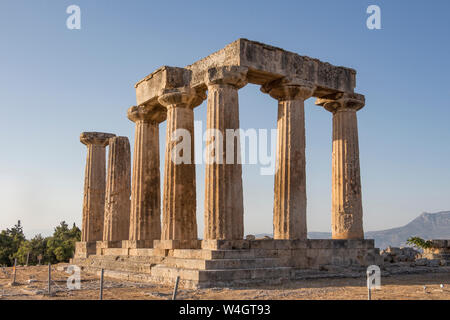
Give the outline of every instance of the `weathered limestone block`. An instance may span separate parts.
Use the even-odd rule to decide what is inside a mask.
[[[230,240],[243,238],[243,203],[242,170],[240,155],[240,144],[239,131],[235,136],[234,131],[239,128],[239,116],[238,89],[246,85],[247,68],[232,66],[209,69],[205,80],[208,86],[207,123],[208,134],[207,143],[208,157],[205,172],[205,222],[204,239],[225,239]],[[212,132],[214,128],[219,134],[221,139]],[[232,131],[227,133],[227,129]]]
[[[140,106],[145,104],[150,105],[158,104],[158,99],[162,89],[173,89],[185,86],[190,82],[192,72],[187,69],[178,67],[162,66],[135,84],[137,100],[137,104]]]
[[[274,213],[273,217],[274,233],[274,239],[307,239],[306,208],[307,204],[306,191],[306,169],[305,146],[305,131],[304,100],[312,96],[315,86],[311,83],[298,79],[283,78],[283,79],[268,83],[262,87],[262,91],[268,93],[278,101],[277,140],[277,153],[274,192]]]
[[[353,93],[356,82],[356,71],[352,69],[333,65],[329,63],[261,43],[244,39],[238,39],[220,50],[184,68],[163,66],[138,82],[135,86],[138,106],[139,105],[157,100],[160,90],[185,86],[206,89],[205,77],[209,69],[224,66],[238,66],[248,68],[248,82],[261,85],[285,77],[296,77],[315,84],[313,96],[320,97],[339,92]]]
[[[162,240],[186,240],[197,239],[196,204],[196,189],[195,174],[194,151],[194,119],[193,108],[201,103],[206,97],[204,92],[197,92],[193,89],[184,87],[179,89],[166,90],[161,93],[158,102],[167,108],[167,120],[166,143],[164,177],[163,212],[163,217]]]
[[[81,258],[86,258],[90,256],[91,255],[95,255],[96,253],[96,242],[94,241],[84,242],[86,241],[75,242],[75,250],[74,259]]]
[[[83,209],[82,228],[82,242],[97,241],[102,240],[103,236],[104,211],[105,201],[106,149],[110,138],[115,136],[115,134],[95,132],[83,132],[80,136],[80,142],[87,146],[87,153],[85,173]]]
[[[112,137],[109,142],[109,152],[108,171],[106,187],[106,194],[105,203],[103,241],[116,241],[127,240],[129,237],[130,213],[131,176],[131,158],[129,141],[127,137]]]
[[[166,109],[161,107],[148,105],[134,106],[129,109],[127,114],[128,118],[136,124],[135,131],[135,140],[133,160],[133,170],[129,240],[136,241],[146,241],[151,244],[153,240],[160,239],[161,233],[160,165],[159,148],[159,123],[165,119],[166,115]]]
[[[356,112],[364,106],[365,102],[364,96],[359,94],[349,94],[345,93],[331,99],[327,98],[318,99],[315,104],[324,106],[327,110],[333,113],[332,181],[332,235],[333,239],[364,239],[363,226],[363,215],[361,191],[359,154],[357,119]]]
[[[445,265],[450,263],[450,240],[442,239],[435,239],[431,240],[431,247],[423,249],[422,258],[433,259],[443,260],[443,265]]]

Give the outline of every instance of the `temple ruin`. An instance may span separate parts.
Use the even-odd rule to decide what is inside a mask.
[[[352,69],[334,65],[268,45],[241,38],[220,50],[184,68],[163,66],[135,84],[137,104],[127,110],[127,118],[135,124],[135,138],[132,165],[128,138],[106,133],[82,132],[80,139],[88,148],[86,167],[83,212],[82,241],[77,243],[73,263],[93,271],[104,268],[107,275],[129,279],[137,279],[171,284],[178,275],[181,285],[187,287],[217,287],[297,279],[302,271],[328,265],[343,266],[364,266],[382,263],[373,240],[364,239],[357,120],[357,111],[365,106],[365,96],[354,92],[357,73]],[[205,196],[197,198],[194,153],[190,163],[176,163],[172,160],[176,151],[173,134],[178,129],[188,130],[192,137],[192,151],[194,138],[194,110],[207,98],[207,127],[225,133],[225,129],[239,129],[239,107],[238,90],[249,83],[260,85],[262,93],[270,95],[278,105],[276,170],[274,182],[273,239],[244,239],[244,220],[242,167],[239,161],[207,163],[205,174]],[[304,100],[315,96],[317,105],[330,111],[332,119],[332,239],[307,239],[306,204],[305,129]],[[160,185],[159,123],[167,121],[162,200]],[[196,201],[204,201],[204,232],[202,240],[197,236]],[[110,145],[107,171],[105,148]],[[225,148],[222,157],[232,151]],[[240,153],[233,150],[234,158]]]

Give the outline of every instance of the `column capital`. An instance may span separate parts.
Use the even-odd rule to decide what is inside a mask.
[[[265,84],[261,87],[261,91],[268,94],[275,99],[280,101],[289,100],[305,100],[312,96],[316,88],[315,84],[305,80],[299,78],[291,77],[283,77],[283,78],[272,81]]]
[[[357,111],[363,108],[365,104],[365,96],[361,94],[355,93],[339,93],[332,96],[321,97],[317,99],[315,103],[317,105],[322,106],[327,110],[334,113],[340,110],[348,110],[348,109]]]
[[[197,90],[193,88],[189,87],[180,87],[173,89],[165,89],[160,92],[158,100],[159,103],[168,109],[172,107],[184,107],[192,109],[199,105],[206,99],[206,95],[205,91],[201,90]]]
[[[80,142],[86,145],[99,145],[105,147],[109,144],[109,138],[111,138],[116,136],[115,134],[98,132],[84,132],[80,134]]]
[[[220,84],[230,85],[238,89],[242,88],[248,83],[247,76],[248,68],[239,66],[222,66],[208,69],[205,75],[205,82],[207,86],[216,85],[222,85]]]
[[[145,122],[151,122],[160,123],[166,119],[166,109],[158,105],[148,105],[144,105],[134,106],[130,107],[127,111],[127,118],[135,123],[140,121]]]

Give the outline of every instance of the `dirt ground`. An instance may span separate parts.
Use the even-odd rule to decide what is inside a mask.
[[[248,289],[221,289],[217,288],[193,290],[179,289],[177,299],[198,300],[205,299],[256,300],[287,299],[291,300],[300,299],[310,300],[349,299],[367,299],[366,279],[342,278],[340,279],[319,279],[298,281],[282,286],[264,286]],[[16,273],[16,285],[11,285],[13,268],[0,268],[0,300],[15,299],[31,299],[35,300],[50,299],[61,299],[92,300],[99,299],[99,276],[81,272],[81,290],[68,290],[67,285],[67,280],[70,275],[56,265],[52,265],[52,296],[48,296],[48,266],[40,266],[18,267]],[[437,300],[441,299],[450,300],[450,273],[430,273],[410,275],[399,275],[381,278],[381,289],[373,291],[372,299],[379,300],[415,299],[424,300]],[[173,287],[146,283],[127,282],[105,277],[103,298],[108,300],[121,299],[132,300],[136,299],[157,300],[164,300],[171,299]]]

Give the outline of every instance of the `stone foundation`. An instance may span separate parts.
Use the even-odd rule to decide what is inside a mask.
[[[378,249],[374,248],[374,240],[333,240],[309,239],[305,240],[207,240],[192,242],[196,249],[176,248],[188,245],[184,242],[164,241],[155,241],[153,248],[117,248],[98,241],[97,248],[97,254],[85,255],[77,253],[71,263],[79,265],[86,271],[95,272],[103,268],[107,276],[129,280],[173,284],[176,277],[180,275],[180,285],[187,288],[228,287],[266,283],[276,283],[298,279],[307,270],[318,270],[328,266],[349,267],[366,267],[373,264],[381,265],[383,262]]]
[[[96,247],[97,243],[95,241],[87,242],[82,241],[80,242],[76,242],[75,246],[75,250],[74,259],[82,258],[86,258],[92,255],[96,255]]]

